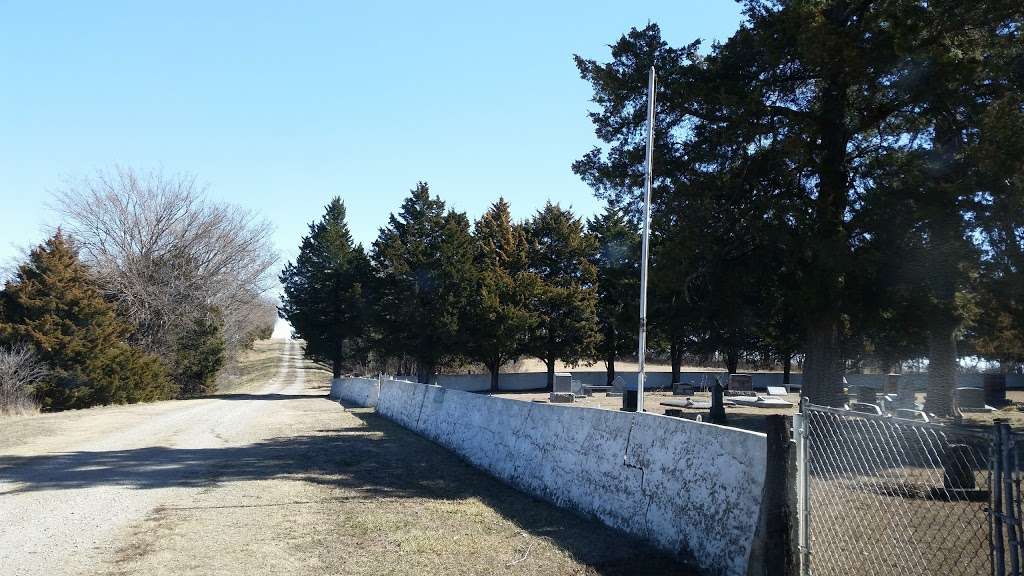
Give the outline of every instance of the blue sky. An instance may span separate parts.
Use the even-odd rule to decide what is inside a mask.
[[[731,0],[706,1],[452,2],[33,2],[0,0],[0,263],[11,261],[18,247],[38,242],[54,217],[47,207],[48,195],[68,180],[120,165],[143,171],[195,174],[213,197],[258,210],[276,225],[275,241],[284,258],[293,258],[300,237],[334,194],[345,199],[355,239],[368,245],[417,181],[424,180],[451,206],[475,218],[499,195],[510,200],[516,218],[526,218],[550,198],[589,216],[601,208],[590,191],[570,170],[570,163],[597,143],[586,114],[592,92],[573,67],[572,54],[607,60],[609,45],[631,27],[657,21],[671,44],[726,38],[738,27],[740,6]]]

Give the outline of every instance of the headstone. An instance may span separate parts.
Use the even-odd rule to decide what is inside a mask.
[[[1001,407],[1007,405],[1006,388],[1006,375],[999,373],[983,374],[983,385],[985,393],[985,403],[994,407]]]
[[[993,409],[985,404],[985,393],[984,389],[975,387],[957,387],[955,391],[956,402],[959,409],[965,411],[988,411]]]
[[[676,382],[672,384],[672,391],[673,395],[680,396],[691,396],[694,394],[695,390],[692,385],[680,382]]]
[[[969,463],[977,460],[970,446],[965,444],[949,444],[943,451],[940,458],[943,470],[943,485],[945,490],[953,492],[967,491],[976,489],[976,480],[973,468]]]
[[[877,400],[877,391],[870,386],[856,386],[856,400],[863,403],[874,404]]]
[[[621,376],[616,376],[612,383],[612,389],[606,394],[613,397],[617,396],[622,396],[624,392],[625,388],[625,382]]]
[[[891,373],[886,375],[884,383],[883,392],[886,394],[898,394],[900,376],[899,374]]]
[[[911,379],[907,377],[899,377],[897,384],[897,398],[895,405],[901,408],[913,408],[916,404],[916,387]]]
[[[634,386],[634,389],[628,389],[624,391],[622,410],[629,412],[637,412],[637,391]]]
[[[573,393],[572,386],[572,377],[570,373],[555,373],[552,393]]]
[[[785,387],[775,386],[768,386],[767,389],[768,394],[772,396],[783,396],[788,393]]]
[[[573,403],[575,399],[575,395],[571,393],[556,392],[552,392],[550,396],[550,403]]]
[[[752,378],[751,374],[730,374],[728,388],[731,393],[753,393]]]
[[[724,391],[720,382],[716,379],[712,389],[712,405],[710,410],[709,419],[712,423],[725,424],[726,418],[724,403]]]

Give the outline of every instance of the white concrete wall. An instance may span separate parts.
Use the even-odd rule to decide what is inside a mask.
[[[378,379],[343,377],[332,380],[330,395],[331,399],[340,400],[361,406],[372,407],[377,405],[380,387]]]
[[[383,381],[376,412],[456,452],[471,463],[519,489],[648,540],[666,550],[690,557],[709,574],[744,575],[757,526],[764,479],[766,441],[763,434],[662,416],[534,403],[479,395],[443,387],[399,381]]]

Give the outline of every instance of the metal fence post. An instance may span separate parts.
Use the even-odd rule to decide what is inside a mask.
[[[1004,544],[1003,533],[1003,493],[1002,471],[1003,465],[1002,430],[998,422],[992,428],[992,440],[991,449],[992,453],[990,482],[991,490],[991,499],[990,506],[992,547],[991,548],[993,573],[998,576],[1005,576]]]
[[[798,511],[798,543],[800,570],[800,575],[810,576],[809,508],[808,493],[807,446],[806,432],[807,434],[806,414],[803,408],[807,399],[802,399],[801,404],[801,411],[793,416],[793,429],[797,453],[797,489]]]
[[[1002,493],[1004,505],[1002,519],[1006,526],[1011,574],[1015,576],[1020,576],[1020,559],[1019,550],[1020,546],[1018,528],[1019,519],[1016,514],[1015,493],[1013,486],[1013,462],[1014,448],[1009,424],[1005,422],[996,422],[1001,439],[1002,485]]]

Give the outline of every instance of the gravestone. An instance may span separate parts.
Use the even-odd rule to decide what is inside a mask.
[[[983,374],[983,382],[985,403],[994,407],[1001,407],[1007,405],[1006,390],[1006,375],[999,373]]]
[[[897,384],[897,398],[894,406],[901,408],[914,408],[916,405],[916,386],[910,378],[904,377],[899,377]]]
[[[575,400],[575,395],[571,393],[552,392],[550,396],[550,403],[573,403]]]
[[[874,404],[877,400],[877,393],[875,389],[869,386],[862,386],[864,385],[855,387],[856,391],[856,401],[863,403]]]
[[[730,393],[748,393],[753,394],[752,377],[750,374],[729,374],[729,380],[728,389]]]
[[[572,377],[570,373],[554,373],[554,381],[552,391],[554,393],[572,393]]]
[[[891,373],[886,375],[884,383],[883,393],[887,394],[897,394],[899,385],[900,375],[895,373]]]
[[[695,391],[694,387],[690,384],[680,382],[676,382],[672,384],[672,391],[673,395],[678,396],[692,396]]]
[[[724,391],[722,386],[716,377],[712,390],[712,403],[709,416],[710,423],[723,424],[726,422],[726,417],[724,405]]]
[[[622,396],[624,392],[625,388],[625,382],[621,376],[616,376],[611,385],[612,386],[611,390],[606,395],[613,397]]]
[[[943,471],[943,486],[945,490],[955,493],[975,490],[977,486],[973,468],[970,463],[977,460],[970,446],[965,444],[949,444],[942,452],[940,459]]]
[[[961,411],[991,411],[992,407],[986,405],[985,400],[985,393],[984,389],[975,387],[959,387],[955,389],[955,394],[957,406]]]

